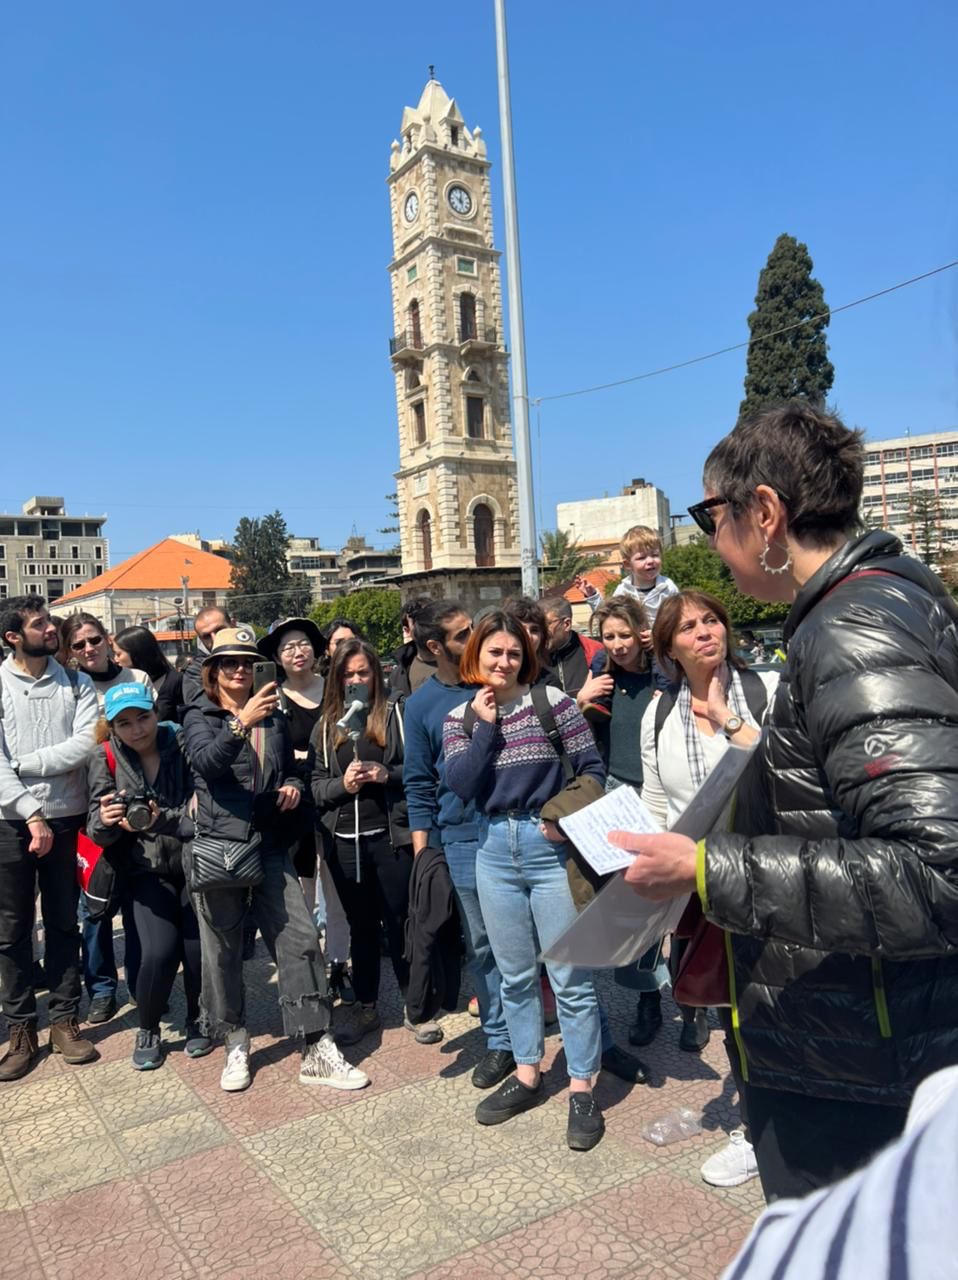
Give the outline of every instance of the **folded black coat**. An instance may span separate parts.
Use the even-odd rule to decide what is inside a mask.
[[[453,1010],[457,1005],[460,986],[460,927],[451,880],[444,855],[440,850],[429,847],[416,856],[410,883],[405,955],[410,971],[406,1000],[407,1014],[410,1021],[417,1024],[433,1019],[441,1009]]]

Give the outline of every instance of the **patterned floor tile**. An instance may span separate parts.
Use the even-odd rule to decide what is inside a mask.
[[[0,1114],[3,1118],[3,1126],[39,1114],[81,1103],[85,1099],[80,1084],[80,1073],[76,1071],[67,1076],[61,1070],[49,1074],[48,1070],[59,1059],[48,1059],[40,1064],[31,1075],[18,1082],[3,1085],[0,1094]]]
[[[20,1206],[12,1181],[5,1167],[0,1162],[0,1213],[17,1210]]]
[[[120,1131],[116,1136],[132,1170],[142,1172],[194,1153],[221,1145],[231,1140],[229,1133],[206,1108],[181,1112]]]
[[[18,1211],[0,1212],[0,1280],[46,1280],[46,1276],[33,1243],[29,1226],[25,1215]]]
[[[749,1231],[753,1220],[722,1198],[711,1195],[708,1187],[697,1188],[667,1172],[652,1172],[630,1185],[593,1197],[589,1206],[593,1215],[615,1231],[624,1223],[641,1224],[641,1243],[646,1253],[675,1260],[695,1254],[697,1244],[705,1238],[734,1243],[738,1247]]]
[[[96,1111],[88,1100],[74,1105],[59,1107],[4,1126],[0,1132],[0,1144],[6,1157],[19,1160],[25,1159],[31,1153],[64,1143],[106,1138],[107,1131]]]
[[[42,1259],[52,1273],[58,1273],[61,1258],[78,1247],[86,1248],[100,1242],[134,1240],[162,1225],[153,1202],[145,1188],[131,1180],[118,1180],[30,1206],[25,1213]]]
[[[125,1130],[197,1107],[197,1097],[167,1065],[155,1071],[141,1072],[134,1071],[129,1062],[123,1060],[92,1067],[81,1083],[93,1104],[115,1130]]]
[[[538,1167],[530,1162],[508,1162],[491,1169],[482,1169],[464,1177],[451,1179],[435,1190],[437,1204],[452,1218],[460,1216],[482,1240],[487,1241],[513,1229],[572,1205],[580,1198],[579,1188],[564,1177],[554,1166]]]
[[[138,1233],[135,1239],[106,1241],[102,1239],[77,1245],[72,1251],[56,1258],[56,1280],[90,1280],[91,1275],[100,1280],[187,1280],[198,1274],[169,1232],[158,1225]]]
[[[85,1139],[78,1142],[58,1143],[17,1156],[8,1157],[7,1166],[21,1204],[26,1205],[113,1180],[129,1173],[128,1163],[112,1141],[104,1138],[97,1140]]]

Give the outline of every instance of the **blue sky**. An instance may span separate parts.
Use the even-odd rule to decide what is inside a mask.
[[[495,167],[497,240],[503,249],[492,2],[334,5],[299,0],[48,3],[6,7],[0,44],[0,427],[7,444],[0,507],[16,509],[33,492],[65,493],[70,510],[107,511],[113,562],[173,531],[199,528],[205,537],[230,536],[239,517],[281,508],[292,531],[338,546],[354,526],[379,544],[398,453],[390,365],[388,158],[404,105],[418,102],[430,62],[471,126],[482,124]],[[509,18],[530,392],[540,397],[632,375],[745,339],[759,271],[779,232],[806,241],[832,307],[958,257],[956,158],[958,9],[951,3],[690,4],[510,0]],[[654,481],[679,509],[698,498],[701,463],[711,444],[733,424],[742,391],[744,351],[687,370],[590,396],[542,403],[538,506],[552,528],[556,502],[616,492],[635,475]],[[958,426],[958,269],[833,319],[834,402],[873,438]]]

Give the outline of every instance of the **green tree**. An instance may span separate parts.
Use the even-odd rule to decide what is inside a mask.
[[[578,540],[567,531],[559,530],[542,532],[540,539],[543,554],[542,573],[545,586],[553,586],[571,581],[576,575],[584,573],[602,563],[602,557],[583,552]]]
[[[394,492],[389,494],[385,495],[385,499],[390,505],[390,511],[389,516],[391,523],[384,527],[380,527],[377,531],[383,534],[401,534],[399,507],[398,509],[398,493]],[[397,540],[396,544],[397,550],[399,545]]]
[[[912,536],[903,535],[903,542],[911,542],[918,555],[927,566],[934,568],[942,561],[940,529],[945,513],[937,495],[932,489],[911,489],[892,504],[895,510],[907,516]]]
[[[822,404],[834,381],[834,369],[828,358],[828,346],[825,332],[830,320],[822,286],[812,275],[813,263],[806,245],[783,233],[778,238],[759,277],[755,309],[748,317],[750,332],[745,381],[745,396],[740,406],[741,417],[793,398],[805,398],[817,404]],[[798,327],[782,334],[778,330],[800,323]]]
[[[398,590],[383,588],[368,588],[358,590],[338,599],[316,605],[308,616],[322,628],[337,617],[345,617],[357,624],[382,657],[390,654],[401,642],[400,614],[401,610],[401,596]]]
[[[772,624],[784,621],[790,607],[785,603],[759,601],[740,592],[724,562],[708,545],[704,538],[696,537],[689,542],[666,550],[663,555],[662,573],[673,579],[680,588],[700,590],[714,596],[724,604],[734,625],[741,627]]]
[[[290,603],[302,603],[304,575],[291,575],[287,563],[288,531],[283,515],[278,510],[261,518],[244,517],[238,522],[233,545],[230,602],[230,611],[243,620],[265,628],[275,619],[290,614]]]

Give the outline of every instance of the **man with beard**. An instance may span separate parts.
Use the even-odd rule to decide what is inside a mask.
[[[87,809],[87,760],[94,748],[94,728],[98,714],[96,694],[88,675],[66,671],[55,659],[60,639],[41,596],[8,599],[0,609],[0,635],[11,653],[0,666],[0,986],[2,1010],[9,1024],[10,1046],[0,1065],[0,1081],[13,1081],[27,1074],[38,1057],[37,1009],[33,980],[32,934],[38,888],[45,931],[44,967],[49,989],[50,1048],[71,1064],[85,1063],[98,1056],[92,1043],[79,1036],[78,1011],[81,991],[77,921],[76,844]]]
[[[601,642],[588,637],[582,636],[572,629],[573,615],[571,604],[564,597],[558,596],[540,601],[540,606],[546,618],[547,630],[546,645],[551,666],[564,692],[574,699],[589,675],[591,661],[602,648]]]
[[[233,625],[227,613],[218,606],[208,606],[197,612],[194,623],[194,630],[196,637],[196,645],[191,656],[189,664],[183,672],[182,693],[184,706],[188,706],[202,695],[201,676],[204,659],[209,656],[216,633]]]

